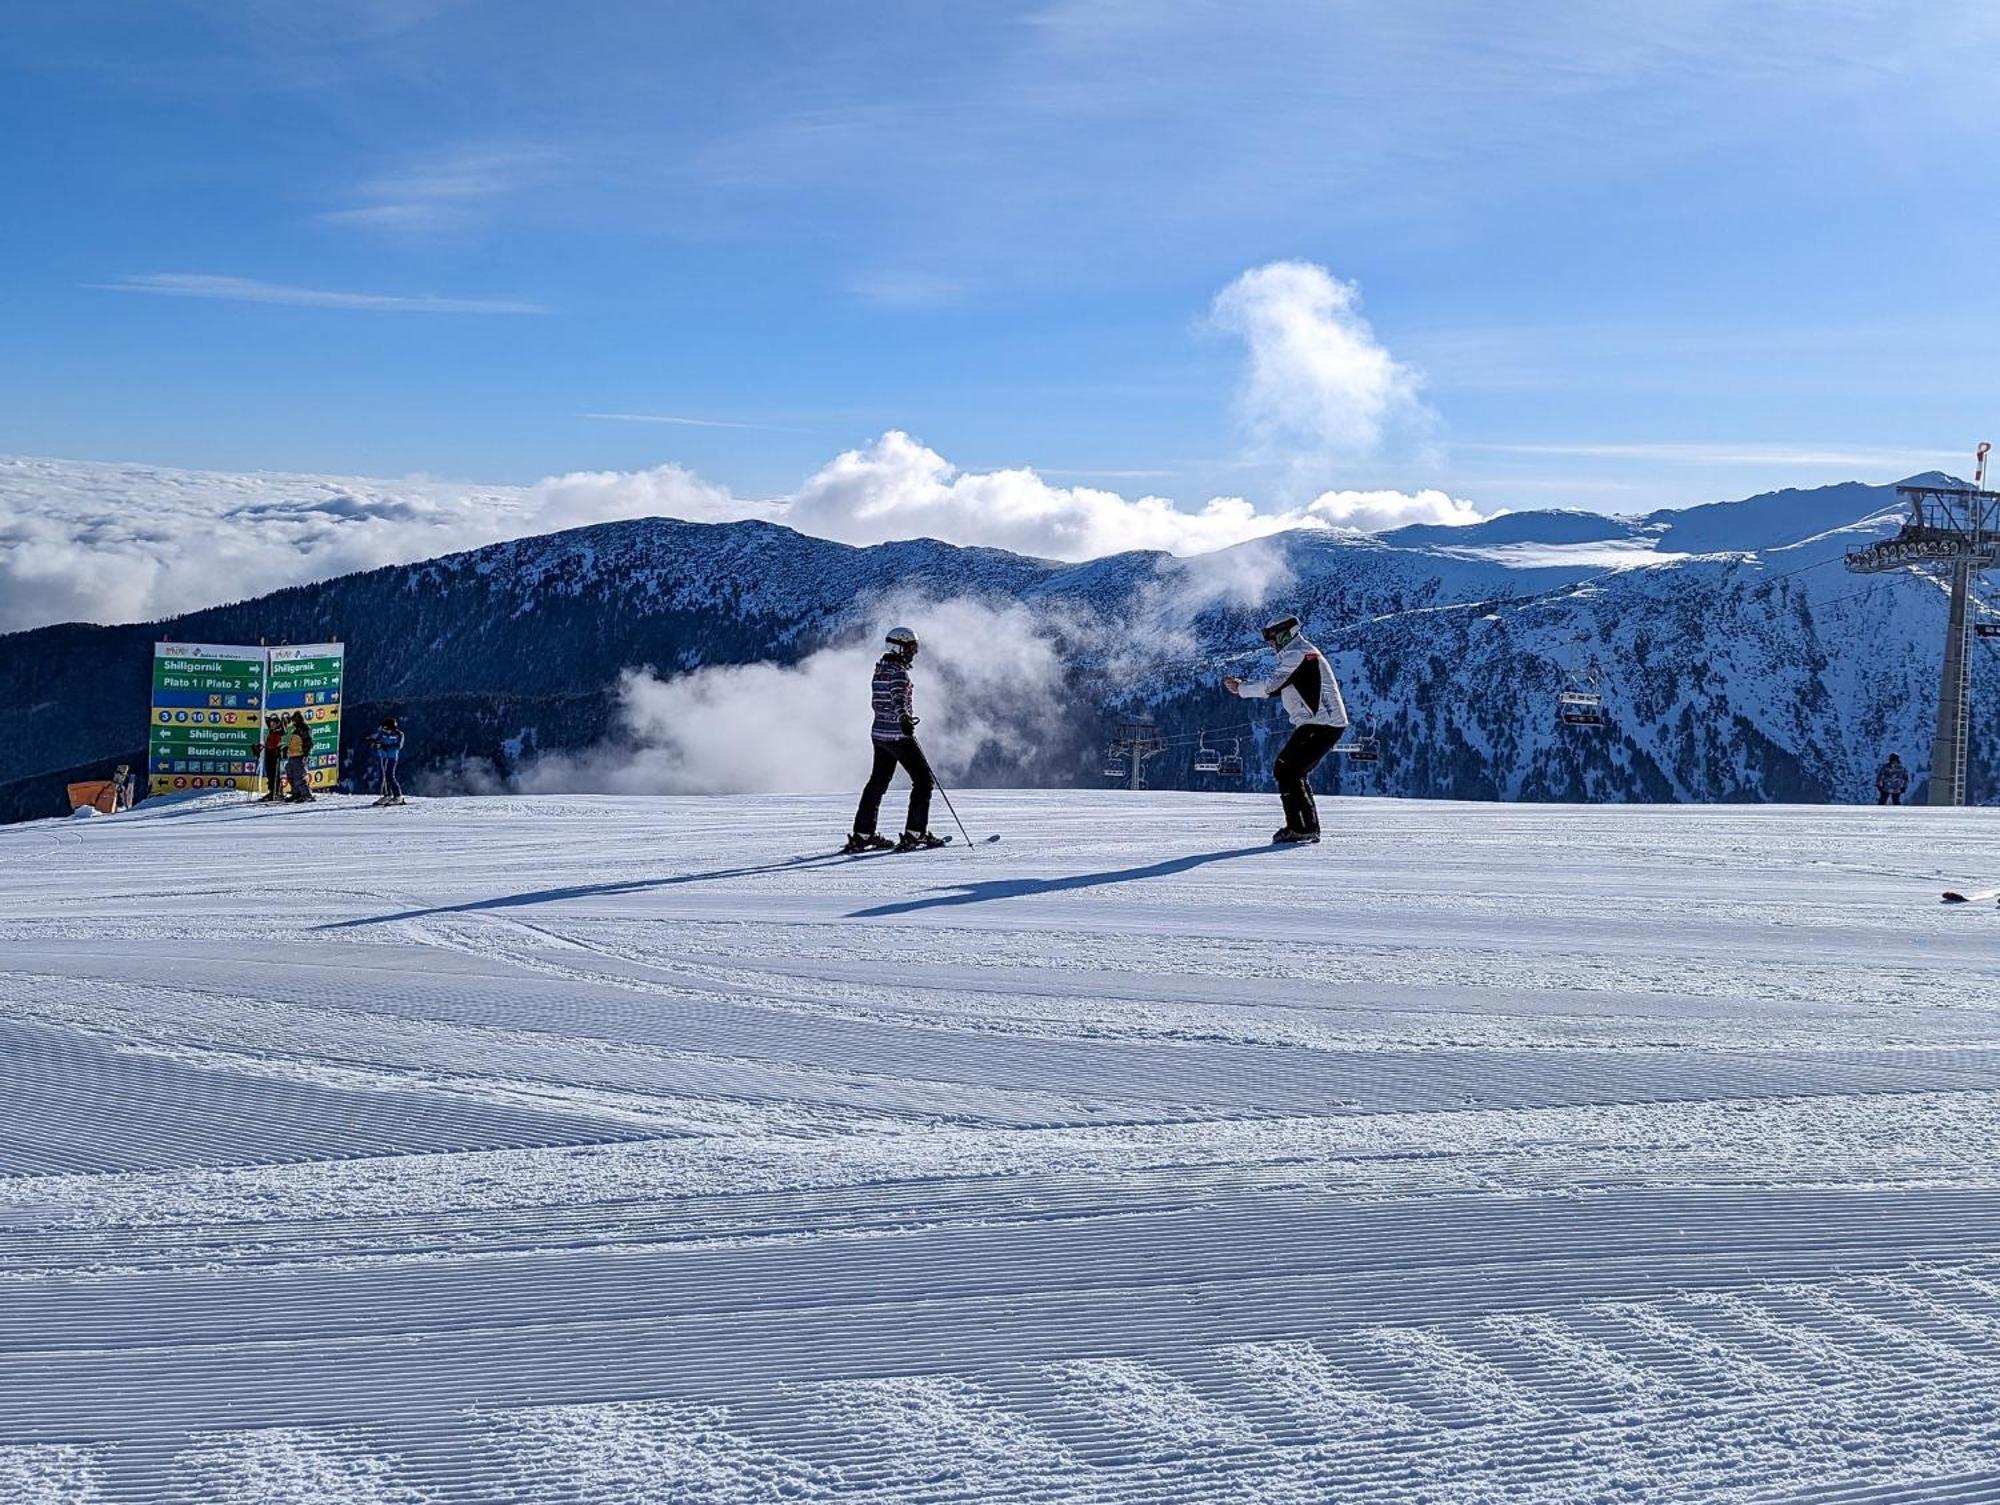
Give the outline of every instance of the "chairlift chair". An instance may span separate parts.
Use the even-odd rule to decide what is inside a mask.
[[[1205,734],[1198,733],[1198,744],[1194,754],[1193,768],[1196,773],[1220,773],[1222,760],[1219,750],[1207,748],[1205,741]]]
[[[1232,740],[1231,751],[1225,754],[1219,754],[1215,771],[1220,777],[1238,779],[1244,777],[1244,764],[1240,752],[1240,741]]]
[[[1349,755],[1352,762],[1371,765],[1380,761],[1378,739],[1372,735],[1364,735],[1356,738],[1352,744]]]
[[[1559,717],[1562,724],[1584,727],[1601,727],[1605,725],[1600,671],[1594,660],[1588,667],[1566,670],[1557,696]]]
[[[1127,766],[1123,754],[1114,752],[1106,755],[1102,770],[1104,777],[1115,779],[1124,779],[1127,775]]]
[[[1974,624],[1974,632],[1980,639],[2000,639],[2000,622],[1982,622]]]

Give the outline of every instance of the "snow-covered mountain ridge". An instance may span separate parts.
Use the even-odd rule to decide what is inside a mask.
[[[1380,535],[1303,530],[1188,559],[1140,552],[1069,565],[924,540],[854,548],[758,521],[711,525],[650,518],[561,531],[329,580],[152,624],[112,628],[68,626],[0,636],[1,780],[54,772],[131,750],[143,736],[145,645],[158,636],[227,641],[346,639],[356,715],[392,704],[413,716],[417,766],[513,758],[507,748],[574,748],[606,735],[619,671],[649,665],[666,677],[717,664],[794,661],[829,643],[879,630],[881,614],[959,598],[1024,605],[1046,622],[1067,670],[1060,714],[1032,728],[1033,753],[978,761],[974,777],[985,782],[1093,782],[1104,738],[1121,713],[1149,709],[1170,732],[1233,728],[1259,782],[1274,723],[1216,688],[1217,657],[1255,646],[1255,625],[1277,605],[1298,610],[1339,667],[1356,721],[1383,749],[1364,786],[1384,793],[1485,798],[1656,800],[1839,800],[1866,797],[1873,763],[1893,747],[1922,772],[1943,619],[1940,592],[1917,579],[1848,576],[1840,555],[1896,523],[1894,489],[1854,483],[1627,518],[1572,512],[1515,513],[1464,529],[1411,528]],[[1601,665],[1610,725],[1599,732],[1559,726],[1553,698],[1562,667]],[[1976,705],[1974,797],[1995,789],[1992,709]],[[1205,782],[1179,747],[1151,767],[1155,783]],[[1352,787],[1356,769],[1336,764],[1328,782]]]

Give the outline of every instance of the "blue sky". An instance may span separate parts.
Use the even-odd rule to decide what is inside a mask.
[[[2000,11],[1973,3],[1376,3],[763,4],[503,3],[25,2],[0,12],[0,111],[8,233],[0,238],[0,451],[208,467],[436,475],[496,482],[678,462],[743,496],[788,493],[837,454],[902,429],[967,470],[1030,464],[1052,479],[1198,504],[1219,494],[1290,506],[1322,487],[1440,489],[1485,509],[1557,505],[1626,510],[1925,468],[1991,435],[1995,124],[1981,84],[2000,38]],[[1271,431],[1245,403],[1258,351],[1215,302],[1245,272],[1305,262],[1354,287],[1378,348],[1410,377],[1414,421],[1333,446]]]

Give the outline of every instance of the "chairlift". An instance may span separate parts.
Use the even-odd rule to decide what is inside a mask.
[[[1124,754],[1115,751],[1107,754],[1103,763],[1102,772],[1105,777],[1122,780],[1127,776],[1128,770]]]
[[[1220,773],[1222,765],[1222,759],[1219,749],[1211,749],[1206,746],[1204,733],[1198,733],[1198,744],[1194,754],[1193,768],[1196,773]]]
[[[1240,741],[1232,739],[1230,752],[1218,755],[1215,771],[1220,777],[1238,779],[1244,777],[1244,764],[1240,752]]]
[[[1348,750],[1351,762],[1371,765],[1379,762],[1380,758],[1378,739],[1372,735],[1362,735],[1355,738]]]
[[[1982,622],[1974,624],[1974,630],[1977,637],[1984,639],[2000,639],[2000,622]]]
[[[1594,659],[1587,666],[1564,670],[1557,697],[1559,718],[1562,724],[1581,727],[1600,728],[1605,725],[1603,705],[1601,670]]]

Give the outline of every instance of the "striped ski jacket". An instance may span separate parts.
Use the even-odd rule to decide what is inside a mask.
[[[907,664],[899,654],[884,653],[875,667],[871,688],[873,715],[871,738],[877,742],[893,742],[911,734],[914,728],[914,691]]]

